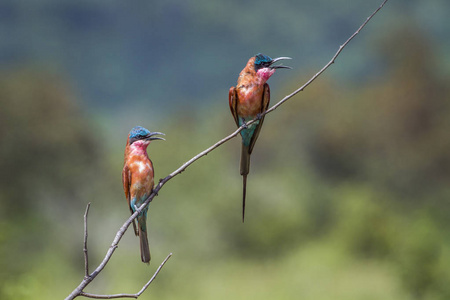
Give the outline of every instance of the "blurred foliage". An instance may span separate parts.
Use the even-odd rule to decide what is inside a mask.
[[[377,40],[374,56],[380,56],[379,76],[355,83],[324,74],[303,92],[268,116],[254,152],[249,180],[246,222],[241,224],[241,178],[238,167],[240,141],[235,139],[206,156],[168,183],[149,206],[149,237],[153,260],[149,268],[140,262],[138,240],[128,231],[109,265],[87,290],[99,293],[136,292],[146,281],[169,251],[175,254],[141,299],[249,299],[448,299],[450,295],[450,187],[450,139],[450,89],[436,70],[433,43],[417,30],[398,29]],[[131,126],[140,125],[166,133],[168,141],[152,143],[148,152],[155,165],[156,178],[164,177],[184,162],[233,130],[234,124],[228,110],[225,93],[220,93],[220,104],[194,109],[187,104],[168,117],[130,105],[127,121],[117,116],[92,115],[80,105],[69,79],[31,68],[5,71],[0,77],[0,135],[2,142],[0,167],[0,299],[60,299],[73,290],[83,277],[82,218],[86,203],[92,201],[89,222],[89,242],[91,269],[102,259],[117,230],[129,214],[121,188],[120,176],[126,135]],[[290,78],[283,86],[272,84],[273,104],[281,90],[286,93],[305,81],[305,77],[280,72],[279,77]]]
[[[0,5],[0,64],[19,65],[23,63],[38,63],[70,74],[85,102],[93,110],[111,113],[127,109],[129,105],[137,105],[148,110],[163,110],[170,113],[178,106],[190,101],[200,106],[205,97],[229,88],[235,81],[236,73],[251,55],[261,52],[269,55],[293,57],[292,65],[299,69],[321,66],[332,53],[382,1],[378,0],[363,1],[359,0],[303,0],[299,1],[285,0],[248,0],[244,2],[237,0],[199,0],[191,1],[169,0],[162,1],[136,0],[132,2],[96,0],[65,1],[55,0],[1,0]],[[450,2],[443,0],[396,0],[389,3],[357,39],[361,41],[371,40],[374,35],[390,32],[393,26],[402,23],[418,22],[430,37],[439,41],[437,54],[441,62],[439,69],[449,71],[450,63],[447,54],[450,50],[450,26],[446,12],[450,11]],[[346,50],[352,57],[336,68],[342,69],[338,77],[364,81],[367,68],[376,68],[376,56],[369,55],[371,44],[358,42],[358,47]],[[284,78],[275,76],[271,81],[278,84]],[[219,104],[221,98],[207,99]],[[149,101],[149,97],[158,101]]]
[[[4,283],[17,279],[18,274],[27,271],[38,253],[44,253],[55,236],[54,226],[71,220],[70,211],[82,208],[78,199],[86,190],[79,187],[87,184],[92,178],[89,167],[95,168],[99,163],[99,147],[89,127],[89,122],[74,103],[70,90],[61,78],[33,70],[20,70],[0,74],[0,136],[2,143],[0,151],[0,216],[2,225],[0,232],[0,254],[3,258],[0,262],[0,281]],[[5,299],[5,295],[0,291],[0,298]]]

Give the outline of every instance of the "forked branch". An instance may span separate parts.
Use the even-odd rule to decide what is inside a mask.
[[[140,291],[134,294],[118,294],[104,295],[94,294],[83,292],[82,292],[78,295],[90,298],[99,299],[105,299],[126,298],[133,298],[137,299],[148,287],[156,277],[159,273],[162,268],[167,261],[172,255],[172,253],[170,253],[164,260],[160,265],[154,274],[150,279],[143,287]]]
[[[93,298],[103,299],[122,298],[136,298],[140,296],[147,288],[156,277],[169,258],[172,256],[172,253],[169,254],[161,264],[147,283],[138,293],[134,294],[101,295],[92,294],[84,292],[84,288],[100,273],[109,261],[111,257],[128,227],[131,223],[133,219],[137,216],[137,212],[132,215],[122,226],[117,233],[105,257],[98,267],[89,275],[88,268],[88,262],[87,239],[88,234],[87,227],[87,217],[90,205],[90,203],[88,203],[84,217],[84,224],[85,228],[84,235],[84,246],[85,268],[85,276],[84,278],[77,288],[74,289],[70,295],[65,298],[65,300],[73,299],[79,296],[83,296]]]

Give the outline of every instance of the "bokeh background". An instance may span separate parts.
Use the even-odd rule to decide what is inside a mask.
[[[241,222],[241,178],[239,170],[240,139],[232,140],[199,161],[164,186],[149,208],[149,231],[153,263],[148,266],[140,262],[138,240],[129,230],[106,268],[85,291],[96,293],[137,292],[169,252],[174,255],[141,299],[396,299],[450,299],[450,21],[450,2],[445,0],[391,0],[337,59],[336,64],[309,87],[267,117],[252,158],[252,169],[249,177],[246,223]],[[0,299],[62,299],[74,289],[83,278],[83,215],[87,202],[92,202],[89,218],[89,251],[92,270],[103,258],[119,227],[130,216],[120,183],[124,146],[128,132],[135,124],[166,133],[167,141],[152,143],[148,150],[156,168],[156,178],[163,178],[187,160],[233,131],[235,126],[228,107],[228,90],[249,58],[259,52],[272,56],[290,56],[293,70],[280,70],[271,78],[272,104],[304,83],[330,60],[338,48],[380,4],[381,0],[176,1],[32,0],[1,0],[0,7]]]

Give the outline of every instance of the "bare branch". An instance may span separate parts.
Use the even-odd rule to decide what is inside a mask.
[[[162,268],[168,260],[172,255],[172,253],[170,253],[164,260],[157,269],[154,274],[151,278],[143,287],[138,293],[134,294],[123,294],[103,295],[93,294],[82,292],[81,291],[80,296],[84,296],[89,298],[102,299],[126,298],[133,298],[137,299],[148,287],[153,281],[156,277]]]
[[[234,131],[234,132],[217,142],[213,145],[196,155],[170,174],[164,178],[156,185],[151,194],[145,201],[127,220],[118,231],[114,239],[103,260],[97,268],[80,283],[80,285],[65,299],[68,300],[73,299],[79,295],[88,296],[93,294],[88,294],[82,291],[103,269],[110,259],[122,237],[130,224],[137,216],[153,199],[167,182],[177,175],[183,172],[188,167],[196,161],[209,153],[231,139],[238,135],[241,130],[246,126],[253,124],[258,119],[255,119],[248,122]],[[317,73],[302,86],[290,94],[286,96],[261,115],[262,116],[270,113],[276,109],[281,105],[301,91],[302,91],[308,86],[327,69],[331,66],[342,51],[348,44],[366,25],[385,4],[389,0],[384,0],[382,3],[348,39],[340,46],[338,50],[329,62]],[[118,295],[103,296],[101,295],[92,295],[103,297],[102,299],[120,298]],[[120,297],[126,297],[137,298],[134,294],[120,294]],[[85,241],[85,250],[86,269],[87,267],[87,241]],[[170,256],[170,254],[158,269],[154,276],[158,273],[161,268]],[[140,292],[145,290],[152,280],[152,278]],[[87,239],[87,234],[85,230],[85,239]]]
[[[90,201],[87,205],[86,210],[84,216],[84,250],[83,248],[84,253],[85,265],[85,278],[89,278],[88,256],[87,241],[88,237],[87,220],[89,210],[91,202],[90,204]]]
[[[141,205],[136,211],[136,212],[129,217],[126,222],[122,225],[117,233],[103,260],[99,265],[93,272],[83,279],[77,288],[75,288],[69,296],[64,299],[66,300],[70,300],[75,298],[83,293],[83,289],[101,272],[109,261],[114,252],[118,246],[118,244],[129,226],[139,213],[146,205]],[[155,193],[150,194],[152,200],[155,194]],[[150,201],[150,196],[149,198],[145,201]]]
[[[265,115],[272,112],[285,102],[291,98],[298,93],[302,91],[310,84],[319,76],[329,67],[334,63],[336,59],[342,51],[347,45],[366,25],[374,16],[386,3],[389,0],[384,0],[380,6],[374,11],[358,29],[358,30],[354,32],[352,36],[351,36],[340,46],[338,50],[329,62],[317,73],[309,80],[302,86],[290,94],[286,96],[281,100],[265,112],[260,115]]]
[[[141,206],[134,214],[129,217],[127,221],[123,224],[117,233],[114,239],[103,260],[100,264],[91,274],[84,278],[82,282],[79,285],[66,299],[67,300],[73,299],[81,294],[86,286],[102,271],[110,259],[115,250],[118,246],[118,244],[123,236],[128,227],[131,223],[133,219],[137,217],[138,214],[143,207]]]

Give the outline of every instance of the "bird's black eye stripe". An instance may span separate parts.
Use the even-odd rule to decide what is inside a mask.
[[[259,66],[263,66],[261,67],[267,66],[271,63],[267,62],[265,62],[263,61],[259,63]]]
[[[257,64],[255,64],[255,69],[256,71],[262,68],[269,67],[271,65],[271,61],[262,61]]]

